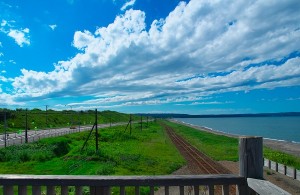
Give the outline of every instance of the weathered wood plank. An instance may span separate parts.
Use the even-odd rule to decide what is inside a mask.
[[[229,185],[223,185],[222,188],[222,195],[229,195]]]
[[[208,192],[209,195],[214,195],[214,185],[208,185],[208,190],[209,194]]]
[[[68,195],[68,186],[61,186],[61,195]]]
[[[184,186],[179,186],[180,195],[184,195]]]
[[[47,186],[47,195],[55,195],[55,186]]]
[[[140,195],[140,187],[139,186],[135,186],[135,195]]]
[[[194,195],[199,195],[199,187],[200,186],[196,185],[194,187]]]
[[[150,195],[154,195],[154,186],[150,186]]]
[[[41,186],[32,186],[32,195],[41,195]]]
[[[83,193],[83,187],[81,186],[75,186],[75,195],[82,195]]]
[[[261,194],[268,194],[285,195],[290,195],[290,193],[289,193],[275,185],[268,181],[264,180],[255,179],[251,178],[247,178],[247,182],[249,187],[255,191],[256,193]]]
[[[169,186],[165,186],[165,195],[169,195]]]
[[[237,189],[236,194],[239,195],[243,195],[247,194],[247,185],[237,185]]]
[[[5,195],[13,195],[14,194],[13,190],[13,186],[11,185],[4,185],[3,190]]]
[[[27,186],[23,186],[22,184],[22,186],[18,186],[18,195],[27,195]]]
[[[263,177],[263,166],[264,162],[263,157],[263,141],[262,137],[240,137],[239,142],[239,158],[240,176],[242,176],[246,178],[251,178],[262,179]]]
[[[183,175],[149,176],[77,176],[55,175],[0,175],[0,183],[3,185],[23,185],[30,186],[28,185],[37,186],[63,186],[61,185],[68,186],[137,186],[178,186],[182,185],[186,186],[199,185],[232,185],[230,184],[237,185],[242,184],[246,182],[245,178],[235,175],[228,174],[210,175]]]
[[[120,186],[120,195],[125,195],[125,186]]]

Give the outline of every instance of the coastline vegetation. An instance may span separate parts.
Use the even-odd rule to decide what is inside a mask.
[[[168,125],[172,127],[176,132],[190,142],[194,146],[207,155],[213,159],[219,161],[225,160],[230,161],[238,161],[238,139],[220,135],[215,134],[203,131],[200,131],[190,127],[168,121],[163,121]],[[293,167],[300,170],[300,158],[280,151],[277,151],[267,147],[263,147],[263,153],[264,157],[273,161],[289,166]]]
[[[176,132],[177,133],[183,137],[190,143],[195,147],[213,159],[219,161],[225,160],[232,161],[238,161],[238,139],[225,136],[221,135],[217,135],[212,133],[197,130],[193,128],[183,125],[175,123],[173,123],[169,121],[162,121],[173,128]]]
[[[283,152],[271,149],[272,148],[264,147],[264,152],[263,150],[264,156],[264,157],[268,159],[276,162],[279,163],[296,168],[296,169],[300,170],[300,158]]]

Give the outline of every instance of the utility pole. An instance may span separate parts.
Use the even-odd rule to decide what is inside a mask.
[[[132,115],[130,113],[130,136],[131,134],[132,126],[131,122],[132,124]]]
[[[5,128],[4,138],[5,148],[7,145],[7,123],[6,114],[6,110],[4,113],[4,130]]]
[[[99,148],[98,141],[98,119],[97,121],[98,118],[97,109],[95,109],[95,122],[96,134],[95,138],[96,136],[96,152],[98,152],[98,146]]]
[[[47,113],[48,109],[48,105],[44,105],[46,106],[46,129],[48,126],[48,111]]]
[[[27,135],[28,131],[27,133],[28,129],[28,111],[27,113],[28,109],[26,107],[26,112],[25,119],[26,117],[25,128],[25,143],[28,143],[28,133]]]
[[[141,122],[140,120],[141,124],[141,132],[142,130],[142,116],[141,114],[141,120],[140,118]]]

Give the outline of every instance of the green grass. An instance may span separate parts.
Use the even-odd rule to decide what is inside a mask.
[[[271,149],[267,147],[264,147],[263,154],[264,152],[264,157],[268,159],[285,165],[293,167],[299,170],[300,170],[300,158],[292,155]]]
[[[71,134],[61,137],[43,139],[36,143],[9,147],[0,149],[0,174],[30,174],[77,175],[146,175],[169,174],[181,167],[185,162],[169,139],[165,135],[163,128],[158,123],[150,122],[149,127],[141,131],[139,124],[133,125],[132,135],[129,135],[129,131],[124,132],[125,127],[123,126],[99,129],[100,139],[99,151],[95,154],[95,139],[94,132],[89,141],[86,148],[81,152],[81,148],[89,132],[84,132]]]
[[[114,127],[102,129],[99,129],[100,139],[99,152],[95,153],[95,139],[94,132],[89,141],[86,148],[81,152],[83,144],[88,135],[88,132],[82,132],[54,138],[43,139],[36,143],[17,146],[12,146],[0,149],[1,156],[0,163],[0,174],[19,174],[64,175],[159,175],[170,174],[184,165],[185,161],[165,133],[163,128],[158,124],[154,122],[149,122],[149,127],[146,127],[146,123],[143,124],[144,129],[140,132],[140,124],[133,124],[132,135],[129,134],[129,130],[125,131],[125,126]],[[126,190],[126,194],[133,194],[135,189],[129,186]],[[149,194],[149,188],[141,188],[141,194]],[[114,193],[120,190],[113,188]],[[3,189],[0,187],[0,195]],[[17,188],[15,192],[17,195]]]
[[[167,125],[171,126],[176,132],[187,140],[194,146],[207,155],[213,159],[219,161],[223,160],[234,161],[238,161],[238,139],[206,132],[204,131],[200,131],[190,127],[183,125],[175,123],[172,123],[168,121],[164,121]]]
[[[68,127],[80,125],[90,125],[94,124],[95,120],[95,110],[79,111],[66,110],[60,111],[50,110],[46,111],[38,109],[27,110],[23,109],[12,110],[2,109],[0,107],[0,133],[4,133],[4,112],[6,112],[7,124],[7,132],[16,132],[25,129],[26,119],[27,114],[27,122],[28,128],[32,130],[36,129],[55,128],[64,127]],[[120,112],[111,111],[105,110],[107,111],[98,111],[98,123],[104,123],[127,122],[129,119],[129,114],[119,113]],[[134,115],[131,118],[135,121],[140,121],[140,116]],[[142,120],[147,120],[144,116]]]

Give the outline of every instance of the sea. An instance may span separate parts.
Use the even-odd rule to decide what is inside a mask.
[[[269,116],[267,117],[241,117],[207,118],[175,118],[174,120],[180,121],[189,124],[207,128],[215,131],[219,131],[224,133],[236,135],[241,136],[261,136],[265,139],[268,139],[280,141],[286,141],[296,143],[300,143],[300,116]]]

